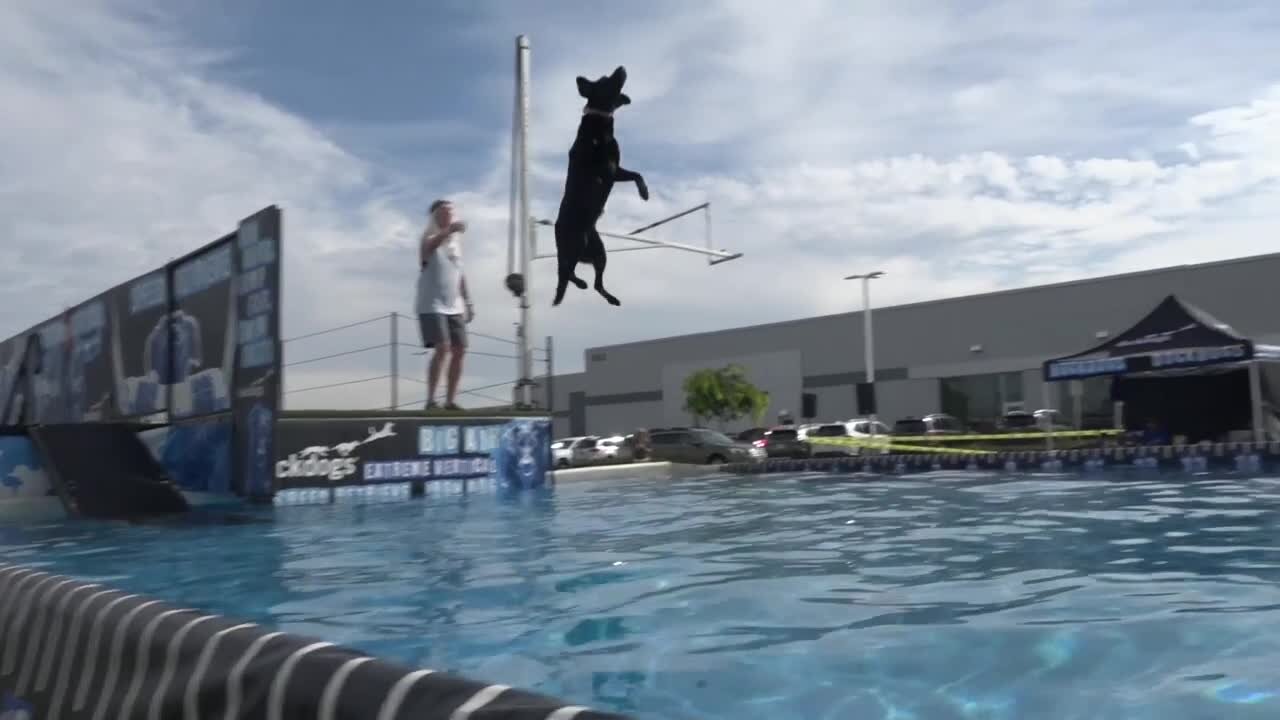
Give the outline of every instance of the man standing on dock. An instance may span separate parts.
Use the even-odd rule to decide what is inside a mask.
[[[436,409],[436,391],[444,361],[448,358],[445,409],[458,410],[456,395],[462,372],[467,339],[465,326],[474,318],[474,312],[463,272],[460,237],[466,230],[466,223],[456,220],[451,202],[441,199],[433,202],[430,207],[430,221],[420,240],[419,254],[420,268],[417,284],[416,307],[423,345],[431,354],[427,368],[427,389],[426,409]]]

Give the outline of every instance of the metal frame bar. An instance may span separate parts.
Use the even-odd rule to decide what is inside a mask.
[[[709,264],[717,264],[740,258],[744,253],[733,253],[722,250],[714,250],[709,247],[710,239],[708,235],[708,247],[704,248],[688,244],[657,240],[640,236],[639,233],[655,228],[699,211],[709,211],[710,203],[706,202],[645,225],[627,234],[599,231],[600,237],[632,241],[642,243],[645,247],[626,247],[609,249],[611,253],[633,250],[666,248],[686,251],[709,256]],[[534,225],[553,226],[554,222],[548,219],[534,219]],[[556,254],[535,254],[533,259],[542,259],[555,258]]]

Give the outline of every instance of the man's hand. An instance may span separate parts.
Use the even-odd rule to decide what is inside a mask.
[[[474,307],[469,301],[466,305],[464,320],[466,324],[470,324],[474,318],[475,314]]]
[[[459,221],[451,224],[448,229],[449,233],[452,234],[461,233],[466,231],[466,222]]]

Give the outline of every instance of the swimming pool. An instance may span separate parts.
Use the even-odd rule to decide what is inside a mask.
[[[254,511],[261,522],[176,528],[63,523],[0,528],[0,557],[339,642],[405,662],[527,688],[644,719],[863,718],[1271,718],[1280,708],[1280,591],[1280,479],[1135,473],[1094,479],[941,473],[886,480],[820,474],[617,484],[575,483],[520,496],[460,495],[381,505],[289,507]]]

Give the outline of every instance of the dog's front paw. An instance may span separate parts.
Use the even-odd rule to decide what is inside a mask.
[[[647,201],[649,198],[649,191],[646,183],[642,180],[637,180],[637,186],[639,194],[642,200]]]

